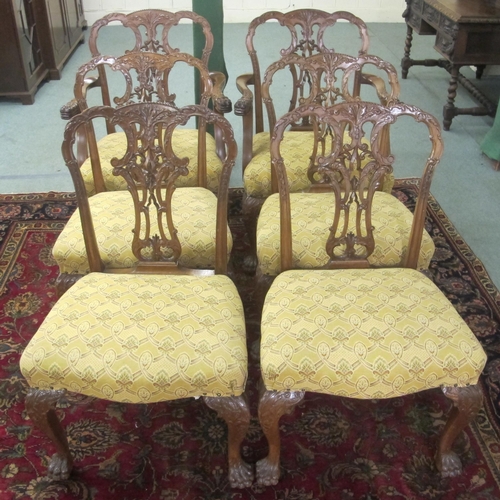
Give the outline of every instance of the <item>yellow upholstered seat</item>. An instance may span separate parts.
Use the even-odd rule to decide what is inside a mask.
[[[97,143],[105,187],[109,191],[127,190],[127,185],[123,177],[113,175],[111,161],[115,157],[121,156],[126,148],[127,142],[124,132],[117,132],[105,136]],[[197,158],[192,152],[197,150],[198,138],[198,131],[194,129],[178,129],[173,132],[172,140],[174,153],[180,158],[190,157],[190,166],[188,175],[179,177],[176,183],[178,187],[197,186],[198,164]],[[206,154],[207,188],[214,192],[218,189],[222,167],[222,163],[215,150],[215,139],[207,132],[206,137],[207,150]],[[92,196],[96,193],[92,174],[91,159],[87,158],[80,168],[88,196]]]
[[[58,388],[109,400],[133,403],[145,403],[199,396],[240,396],[245,388],[247,369],[245,326],[242,305],[234,283],[225,275],[216,275],[203,278],[192,276],[138,275],[113,275],[101,273],[91,273],[79,280],[52,309],[22,355],[20,369],[31,387],[50,389],[56,380]]]
[[[262,320],[261,363],[264,383],[268,390],[309,391],[363,399],[395,397],[437,387],[450,386],[462,387],[476,384],[486,362],[486,356],[478,340],[440,290],[427,278],[418,271],[410,269],[366,269],[360,270],[289,271],[278,275],[266,297]]]
[[[321,267],[327,263],[329,258],[325,248],[330,228],[333,222],[334,193],[291,193],[292,234],[294,267],[301,268]],[[368,260],[373,267],[393,267],[402,266],[407,250],[413,215],[396,197],[383,192],[375,192],[373,203],[372,224],[374,228],[375,248]],[[264,274],[277,275],[280,269],[280,241],[279,194],[274,194],[266,199],[260,213],[257,229],[257,253],[259,270]],[[432,239],[424,229],[418,265],[418,269],[427,269],[435,249]],[[355,220],[352,216],[349,220],[351,227],[354,227]]]
[[[296,192],[304,191],[310,188],[311,183],[307,176],[307,167],[310,161],[314,137],[314,132],[285,132],[281,148],[281,153],[287,167],[287,177],[290,184],[290,192]],[[254,136],[253,147],[253,157],[244,170],[244,186],[246,195],[256,198],[266,198],[272,194],[271,183],[270,152],[269,148],[270,138],[269,132],[262,132]],[[394,177],[392,173],[387,175],[382,187],[383,192],[391,193],[394,183]],[[367,158],[362,164],[362,166],[368,162]],[[368,145],[369,141],[363,141]]]
[[[192,268],[213,268],[215,256],[216,209],[217,199],[211,191],[202,188],[194,187],[174,190],[172,203],[173,217],[182,247],[182,253],[179,260],[180,265]],[[133,226],[135,218],[134,208],[129,191],[115,191],[96,194],[89,201],[101,258],[105,266],[110,269],[130,268],[137,260],[132,252]],[[53,248],[53,255],[62,273],[77,274],[85,274],[89,272],[89,267],[78,209],[72,216],[58,238]],[[232,249],[232,237],[228,227],[228,250]],[[151,218],[154,233],[158,231],[156,218]]]

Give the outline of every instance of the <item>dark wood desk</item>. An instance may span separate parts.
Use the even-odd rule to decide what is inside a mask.
[[[485,65],[500,65],[500,1],[486,0],[406,0],[407,7],[403,15],[407,24],[407,33],[404,54],[402,61],[402,79],[406,78],[410,67],[416,65],[439,66],[448,70],[451,75],[449,83],[447,101],[443,109],[443,128],[449,130],[453,117],[461,114],[495,116],[496,105],[487,99],[471,82],[460,73],[460,66],[473,65],[477,67],[476,77],[480,78]],[[445,59],[414,60],[410,58],[413,30],[422,35],[436,35],[434,48]],[[481,106],[470,108],[457,108],[454,103],[458,81],[481,103]]]

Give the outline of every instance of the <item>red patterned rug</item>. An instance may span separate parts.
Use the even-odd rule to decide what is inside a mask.
[[[166,404],[128,405],[69,396],[59,409],[75,459],[75,468],[70,481],[51,482],[44,478],[48,458],[54,451],[51,445],[26,417],[23,400],[27,388],[18,368],[19,355],[56,299],[54,284],[58,269],[51,256],[51,247],[75,206],[74,195],[53,193],[26,195],[0,195],[0,500],[23,499],[157,499],[162,500],[223,499],[338,500],[418,499],[500,499],[500,295],[480,263],[457,233],[437,203],[431,199],[426,225],[438,248],[430,268],[433,277],[481,341],[490,356],[482,382],[485,395],[485,408],[457,445],[465,467],[462,477],[441,480],[433,464],[433,452],[451,403],[437,390],[392,400],[360,401],[309,394],[290,416],[282,417],[282,479],[277,487],[253,487],[246,490],[230,490],[226,477],[226,427],[214,412],[198,401],[182,400]],[[250,279],[238,271],[246,244],[240,210],[241,190],[232,190],[231,226],[235,234],[234,275],[245,305],[248,322],[248,344],[251,364],[248,388],[254,418],[256,414],[258,367],[258,331]],[[255,417],[242,450],[246,461],[254,463],[266,454],[266,443]],[[414,203],[413,181],[401,181],[394,193],[411,208]]]

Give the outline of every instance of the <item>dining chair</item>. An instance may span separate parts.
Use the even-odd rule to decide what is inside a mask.
[[[191,11],[180,11],[175,13],[157,9],[145,9],[126,14],[111,13],[96,21],[90,29],[89,47],[93,62],[107,54],[115,57],[136,52],[171,55],[182,52],[177,45],[180,41],[178,36],[173,36],[178,25],[188,22],[200,28],[205,38],[205,42],[200,60],[209,76],[201,75],[200,88],[202,92],[206,87],[206,78],[212,80],[212,92],[208,98],[210,106],[218,113],[223,114],[232,111],[232,103],[223,93],[226,82],[225,74],[218,72],[208,72],[208,66],[214,40],[209,23],[205,18]],[[77,79],[75,86],[75,98],[60,108],[63,119],[68,119],[84,109],[89,98],[93,104],[116,105],[124,104],[120,94],[121,87],[110,83],[109,65],[97,65],[95,72],[87,74],[84,79]],[[108,162],[114,151],[120,151],[125,137],[110,124],[106,123],[106,134],[98,140],[98,150],[102,156],[103,170],[105,181],[92,188],[89,194],[106,190],[121,189],[123,187],[112,185],[111,167]],[[132,44],[122,47],[114,43],[112,53],[102,52],[102,34],[110,24],[113,30],[124,28],[130,35],[129,39]],[[214,136],[207,134],[206,140],[209,157],[220,175],[221,160],[225,155],[222,142],[214,132]],[[178,138],[176,142],[183,146],[190,158],[194,159],[197,155],[196,135],[193,130],[187,129],[177,131]],[[202,98],[194,93],[195,82],[193,73],[181,74],[177,95],[190,89],[192,96],[185,104],[199,104]],[[86,143],[86,137],[83,133],[79,138],[78,161],[84,165],[84,172],[90,168],[90,154],[89,147]],[[213,190],[218,189],[215,178],[208,186]],[[92,186],[91,176],[86,176],[87,185]],[[170,83],[171,98],[176,100],[176,96],[172,91],[172,83]],[[95,94],[93,88],[100,88],[99,98]],[[138,93],[134,99],[139,100],[145,98]],[[186,85],[186,78],[192,79],[192,84]],[[82,93],[85,97],[84,105],[79,97]]]
[[[175,185],[186,189],[175,191],[172,203],[172,212],[182,242],[183,252],[179,258],[182,265],[192,268],[215,268],[215,213],[217,198],[213,191],[217,192],[222,173],[223,162],[207,144],[206,124],[203,117],[197,115],[190,118],[184,126],[175,127],[167,145],[176,158],[182,158],[184,174],[176,176]],[[106,269],[118,270],[130,267],[136,260],[131,248],[132,234],[129,226],[135,217],[132,205],[125,203],[129,199],[127,178],[115,174],[113,159],[124,155],[130,142],[124,129],[106,137],[117,137],[106,147],[99,146],[97,132],[106,121],[116,128],[107,118],[97,117],[88,121],[75,132],[75,141],[77,149],[80,138],[85,135],[90,152],[89,160],[80,165],[79,174],[83,180],[93,221],[98,237],[96,250]],[[79,108],[85,110],[88,106],[82,84],[90,73],[99,67],[107,67],[123,79],[123,93],[115,102],[118,108],[136,100],[143,102],[161,102],[175,110],[175,98],[168,85],[169,76],[178,65],[197,69],[204,84],[200,105],[206,107],[212,93],[212,86],[207,69],[200,60],[182,52],[166,55],[144,52],[131,52],[119,57],[99,56],[81,67],[77,74],[75,92]],[[71,217],[56,241],[53,250],[53,255],[59,267],[60,274],[57,281],[60,295],[78,279],[91,270],[90,259],[85,243],[78,209]],[[166,140],[160,123],[155,131],[158,146]],[[228,228],[229,250],[232,244],[231,236]],[[196,150],[196,156],[190,155],[190,149]],[[226,141],[220,139],[223,147],[227,146]],[[85,195],[80,193],[80,200]]]
[[[93,107],[83,111],[70,120],[65,130],[62,153],[74,181],[90,271],[60,297],[24,350],[20,362],[21,370],[30,388],[26,397],[26,410],[29,417],[52,441],[56,450],[48,465],[48,476],[55,480],[67,480],[73,466],[70,446],[56,411],[56,403],[68,392],[120,403],[143,404],[199,397],[226,421],[228,428],[228,475],[230,486],[237,488],[248,487],[252,482],[252,468],[241,459],[240,446],[250,423],[250,415],[244,392],[247,375],[247,359],[245,325],[242,303],[235,285],[226,274],[228,249],[227,212],[229,178],[236,156],[236,147],[231,126],[226,119],[202,106],[189,106],[179,110],[165,103],[142,102],[116,108],[105,106]],[[133,257],[127,269],[113,270],[106,267],[99,254],[99,232],[106,224],[95,222],[91,201],[100,195],[88,198],[75,151],[76,132],[99,117],[124,130],[128,147],[113,160],[114,175],[123,176],[129,189],[119,206],[131,237],[129,244]],[[201,188],[176,188],[176,178],[187,174],[189,163],[187,159],[177,157],[172,148],[173,131],[195,117],[218,126],[227,151],[220,182],[218,198],[205,216],[214,220],[215,252],[215,269],[186,269],[182,264],[184,230],[179,226],[182,218],[191,216],[190,206],[207,191]],[[180,215],[173,206],[178,195],[182,206]],[[206,228],[195,224],[189,231],[203,233]],[[158,127],[163,129],[164,141],[157,142]],[[132,219],[127,221],[126,212],[133,213]],[[108,228],[116,222],[108,218]]]
[[[246,226],[250,241],[250,249],[245,261],[245,268],[248,273],[254,273],[257,264],[255,235],[257,218],[264,200],[271,193],[270,172],[270,136],[276,118],[308,100],[312,94],[310,70],[297,64],[298,56],[305,58],[321,54],[342,57],[338,45],[349,49],[358,57],[366,56],[369,48],[368,29],[362,20],[350,13],[341,11],[330,13],[315,9],[299,9],[286,13],[272,11],[255,18],[249,25],[246,41],[247,50],[251,60],[252,73],[239,76],[236,82],[242,96],[235,104],[235,113],[242,117],[243,132],[242,149],[242,163],[244,190],[243,209]],[[358,97],[362,94],[365,101],[375,97],[384,103],[384,96],[399,97],[399,84],[396,70],[389,63],[382,68],[383,78],[363,71],[362,66],[367,63],[361,63],[351,77],[349,96]],[[292,126],[283,145],[284,156],[293,156],[298,164],[310,154],[311,125],[305,121]],[[269,25],[274,20],[272,35],[266,34],[279,44],[284,43],[277,60],[272,60],[272,64],[263,64],[272,52],[267,42],[265,51],[258,51],[259,39],[265,37],[266,31],[259,35],[260,31]],[[271,73],[276,76],[277,68],[288,71],[288,78],[285,83],[283,77],[267,90],[276,92],[277,97],[270,111],[265,79]],[[344,43],[341,36],[333,37],[336,31],[345,35],[339,28],[339,20],[344,26],[348,24],[360,39],[352,42],[353,49]],[[390,193],[395,179],[389,174],[379,188]],[[293,189],[306,189],[308,180],[300,176]],[[330,96],[337,100],[349,97],[334,92],[338,88],[332,87]],[[385,130],[381,138],[390,149],[389,131]],[[336,77],[324,84],[335,86]],[[387,83],[391,86],[390,92],[386,90]],[[263,111],[267,110],[267,123]],[[368,94],[368,87],[375,90]],[[291,181],[298,179],[292,174]],[[281,31],[287,34],[280,37]],[[271,77],[267,83],[273,82]]]
[[[331,154],[332,136],[337,132],[325,122],[319,122],[314,115],[290,112],[288,116],[296,119],[289,123],[280,143],[280,153],[284,160],[292,203],[294,257],[300,267],[315,268],[323,265],[329,260],[325,247],[329,227],[332,223],[331,216],[332,198],[323,191],[332,191],[328,179],[319,174],[318,165],[327,154]],[[399,87],[394,67],[376,56],[362,56],[358,58],[337,54],[319,54],[300,60],[300,56],[286,56],[297,59],[295,64],[307,70],[311,78],[311,87],[317,89],[306,102],[321,105],[327,109],[342,96],[346,102],[363,102],[349,92],[350,77],[369,63],[375,68],[387,71],[392,91],[380,93],[381,106],[389,107],[398,105]],[[393,178],[407,161],[404,155],[400,154],[374,186],[376,190],[371,216],[374,229],[374,247],[368,259],[373,267],[397,267],[403,265],[410,239],[414,217],[401,200],[381,188],[385,179]],[[279,218],[279,200],[278,187],[274,169],[269,169],[267,185],[273,194],[263,198],[256,224],[255,249],[256,261],[256,296],[261,303],[272,281],[280,272],[279,248],[280,244],[280,232],[276,222]],[[341,130],[343,142],[342,149],[344,156],[350,154],[350,168],[355,176],[359,176],[363,169],[373,161],[370,138],[362,134],[359,147],[354,143],[349,123],[345,122]],[[433,240],[423,226],[416,267],[420,270],[427,270],[435,250]],[[290,137],[295,137],[296,132],[289,130],[305,119],[310,122],[313,129],[302,143],[302,149],[290,147]],[[273,130],[277,122],[272,109],[273,100],[268,92],[276,69],[285,67],[279,63],[266,74],[263,90]],[[390,123],[386,123],[376,134],[378,153],[392,158],[388,140]]]
[[[265,298],[262,314],[260,351],[262,386],[259,403],[259,419],[269,445],[268,455],[257,463],[257,484],[277,485],[280,474],[280,418],[302,401],[306,392],[366,400],[402,397],[416,392],[439,389],[452,401],[453,407],[438,444],[434,464],[444,478],[461,474],[462,462],[452,447],[455,440],[482,408],[482,394],[479,378],[486,362],[486,355],[476,337],[446,297],[432,281],[417,269],[423,232],[428,195],[433,174],[442,154],[443,144],[437,119],[416,107],[399,103],[387,106],[359,101],[339,104],[329,107],[313,104],[302,105],[276,122],[271,143],[272,162],[279,192],[276,196],[278,210],[274,215],[273,230],[280,235],[278,246],[273,249],[277,255],[279,270]],[[393,267],[375,268],[371,258],[376,248],[380,221],[376,215],[383,209],[378,200],[386,194],[376,190],[381,178],[393,169],[394,157],[380,150],[378,137],[384,127],[406,118],[425,128],[430,153],[425,160],[409,236],[400,263]],[[280,152],[285,129],[306,115],[316,127],[324,148],[309,167],[320,185],[317,193],[290,193],[284,156]],[[305,228],[317,237],[323,235],[320,246],[306,245],[296,232]],[[308,217],[297,211],[297,198],[308,197],[307,206],[314,206]],[[359,171],[357,157],[368,153],[371,160]],[[366,134],[370,139],[369,153],[361,139]],[[345,144],[343,130],[349,130],[350,143]],[[310,262],[298,249],[314,255]],[[315,259],[316,251],[326,258]]]

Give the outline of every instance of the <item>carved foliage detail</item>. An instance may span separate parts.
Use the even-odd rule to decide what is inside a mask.
[[[429,130],[431,153],[425,165],[421,189],[422,197],[426,199],[431,178],[443,150],[438,120],[417,108],[394,102],[390,108],[373,103],[359,102],[337,104],[328,108],[314,104],[304,105],[289,113],[277,122],[271,144],[272,159],[281,199],[286,201],[289,197],[285,163],[280,153],[280,141],[285,128],[306,116],[312,121],[315,133],[315,140],[308,172],[312,191],[330,191],[335,201],[332,216],[333,220],[326,246],[330,260],[327,266],[333,267],[343,260],[366,260],[374,250],[374,239],[371,214],[374,195],[379,188],[384,176],[392,172],[394,157],[383,150],[381,136],[385,128],[402,115],[412,116],[417,122],[423,122]],[[425,200],[417,210],[425,210]],[[288,225],[288,218],[282,214],[282,220]],[[281,203],[282,210],[288,210],[286,203]],[[349,218],[354,218],[355,224],[349,224]]]
[[[155,9],[147,9],[134,12],[128,15],[120,13],[111,13],[95,22],[91,29],[89,40],[89,45],[92,55],[96,56],[100,54],[97,45],[97,40],[100,29],[108,24],[118,22],[133,32],[135,39],[135,45],[132,51],[145,51],[157,53],[172,54],[180,50],[171,46],[169,42],[169,33],[171,28],[177,25],[183,20],[189,19],[201,27],[205,36],[205,44],[202,59],[207,66],[214,41],[210,26],[207,20],[201,16],[191,11],[180,11],[176,13]]]
[[[326,107],[333,105],[340,100],[349,101],[359,100],[359,97],[350,92],[350,82],[355,78],[355,74],[360,74],[366,66],[373,67],[385,73],[391,89],[386,91],[385,85],[379,85],[377,91],[381,100],[388,104],[397,101],[399,94],[399,86],[397,72],[393,65],[375,56],[364,55],[358,57],[335,53],[322,53],[307,57],[302,57],[296,54],[287,55],[269,66],[265,73],[262,85],[262,99],[266,106],[269,118],[270,129],[274,128],[275,114],[270,91],[274,76],[278,71],[288,67],[302,79],[296,79],[296,86],[298,93],[298,101],[300,105],[314,102]],[[302,125],[309,124],[306,116],[302,121]]]
[[[114,97],[115,105],[123,105],[135,102],[146,102],[157,101],[175,105],[176,94],[169,94],[168,87],[168,80],[170,72],[176,64],[183,63],[196,68],[200,73],[204,88],[200,103],[205,105],[213,92],[212,82],[205,64],[200,60],[188,54],[180,53],[175,53],[168,56],[145,52],[130,52],[120,57],[100,56],[94,58],[78,70],[75,85],[75,95],[81,109],[85,109],[87,105],[84,90],[84,83],[89,73],[101,67],[108,66],[114,71],[122,74],[125,81],[125,91],[121,97]]]
[[[132,250],[139,261],[158,261],[176,263],[182,251],[173,220],[171,205],[176,180],[181,176],[186,176],[189,172],[189,159],[176,157],[172,144],[172,135],[177,127],[185,125],[191,118],[198,117],[200,125],[199,135],[201,139],[205,137],[206,123],[213,123],[219,132],[228,154],[221,174],[220,187],[221,192],[227,189],[236,151],[233,133],[230,125],[225,118],[210,110],[205,105],[189,106],[179,109],[159,103],[137,103],[117,108],[101,106],[88,109],[70,121],[65,132],[65,141],[63,145],[63,155],[70,170],[80,172],[72,147],[76,130],[83,124],[91,123],[94,118],[102,117],[114,126],[123,130],[127,140],[127,148],[122,157],[112,159],[113,174],[123,176],[134,201],[135,213]],[[158,234],[152,232],[152,217],[157,219]]]

